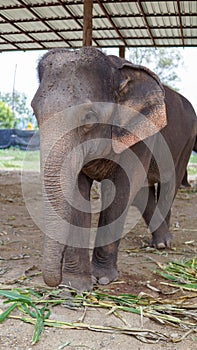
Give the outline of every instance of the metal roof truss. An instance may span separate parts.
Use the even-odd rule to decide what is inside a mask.
[[[126,1],[93,0],[92,30],[92,45],[98,47],[135,47],[152,46],[156,47],[175,46],[197,46],[197,1],[158,1],[154,0],[148,1]],[[63,0],[0,0],[0,51],[47,49],[58,47],[77,48],[83,46],[84,1],[77,0],[73,1]]]

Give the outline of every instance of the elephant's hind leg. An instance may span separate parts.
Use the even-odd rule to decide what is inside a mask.
[[[172,235],[169,229],[169,224],[171,207],[172,199],[170,193],[170,187],[167,183],[162,185],[162,193],[158,189],[156,190],[155,186],[150,186],[149,190],[147,203],[144,209],[144,198],[143,194],[144,190],[143,188],[139,191],[135,199],[133,204],[139,209],[152,235],[151,246],[152,246],[158,249],[171,248]],[[157,199],[157,191],[160,192]]]

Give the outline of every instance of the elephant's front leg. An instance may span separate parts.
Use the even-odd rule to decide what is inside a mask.
[[[101,184],[102,210],[100,214],[99,223],[92,260],[93,278],[94,283],[107,284],[117,279],[118,277],[117,262],[118,248],[126,216],[130,202],[130,192],[129,179],[123,170],[119,166],[112,182],[108,180],[104,180]],[[108,205],[109,201],[112,204]],[[114,191],[115,193],[114,198],[113,198]]]
[[[62,275],[62,285],[66,285],[78,290],[79,291],[90,290],[92,289],[91,268],[89,254],[89,238],[91,223],[90,193],[92,182],[87,176],[80,172],[78,179],[78,191],[76,190],[73,197],[71,220],[70,231],[68,239],[66,248],[64,254],[63,268]]]

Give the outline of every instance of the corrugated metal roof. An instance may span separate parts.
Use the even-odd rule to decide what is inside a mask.
[[[139,46],[197,46],[197,1],[186,1],[182,0],[170,1],[120,0],[94,0],[93,5],[93,45],[98,47]],[[41,49],[45,49],[57,47],[81,47],[83,35],[83,9],[84,1],[78,0],[0,0],[0,51]]]

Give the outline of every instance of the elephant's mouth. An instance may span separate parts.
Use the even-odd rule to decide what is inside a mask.
[[[97,181],[101,181],[107,178],[109,178],[114,171],[114,170],[117,165],[113,160],[100,158],[101,159],[96,159],[89,162],[82,168],[82,172],[92,179]]]

